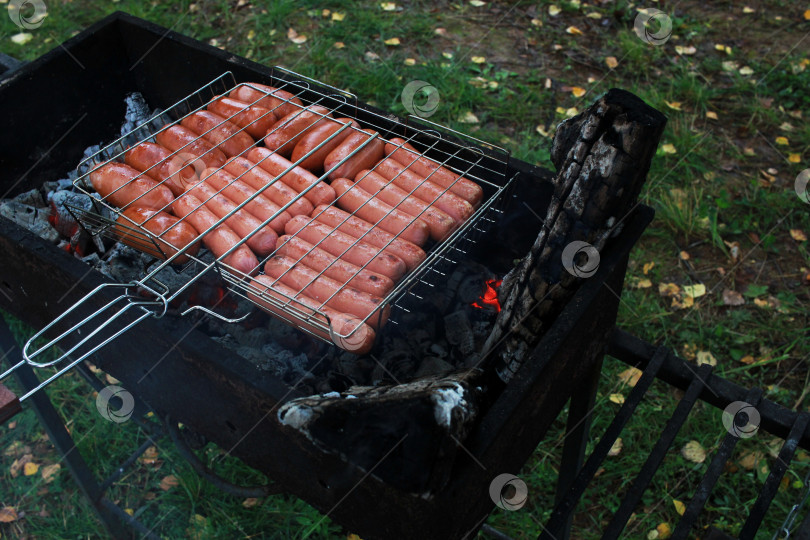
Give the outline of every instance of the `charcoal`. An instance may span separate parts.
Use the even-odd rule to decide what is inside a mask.
[[[25,205],[41,208],[45,206],[44,200],[39,190],[37,189],[33,189],[26,192],[20,194],[13,199]]]
[[[0,215],[9,219],[19,225],[27,229],[45,240],[55,244],[60,240],[60,234],[48,223],[48,211],[24,204],[14,200],[5,200],[0,202]]]

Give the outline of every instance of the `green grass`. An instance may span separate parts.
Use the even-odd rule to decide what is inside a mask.
[[[804,46],[794,47],[810,29],[798,4],[772,1],[746,2],[756,13],[745,14],[741,3],[691,5],[659,1],[655,7],[673,14],[673,37],[661,47],[646,45],[631,31],[636,7],[624,0],[611,3],[557,2],[560,14],[550,15],[551,2],[489,2],[481,8],[466,2],[397,2],[405,11],[383,11],[377,2],[284,1],[238,5],[236,1],[160,2],[65,0],[48,2],[49,15],[24,46],[9,40],[19,29],[0,16],[0,51],[25,60],[33,59],[118,8],[267,65],[278,64],[352,92],[383,109],[404,114],[400,91],[410,80],[427,80],[439,90],[441,102],[431,120],[509,149],[515,157],[549,167],[549,142],[535,128],[553,129],[572,107],[581,112],[599,93],[616,86],[633,91],[670,117],[662,142],[675,150],[657,152],[641,200],[657,209],[656,219],[633,251],[619,314],[619,325],[644,339],[665,344],[686,357],[708,350],[718,361],[715,372],[745,386],[761,386],[767,398],[798,410],[808,410],[808,247],[790,236],[791,229],[810,233],[810,218],[793,191],[793,178],[809,164],[810,67]],[[271,496],[247,507],[199,479],[166,441],[158,442],[158,463],[139,463],[112,490],[113,498],[166,538],[299,538],[312,528],[311,538],[345,537],[348,533],[295,497]],[[11,477],[10,466],[20,456],[18,447],[0,458],[0,503],[25,512],[24,518],[0,528],[4,537],[100,537],[102,530],[64,468],[49,485],[37,475]],[[657,382],[622,437],[622,452],[609,459],[579,508],[576,538],[595,539],[619,503],[621,492],[644,459],[679,398],[673,390]],[[687,503],[707,464],[690,463],[677,452],[688,440],[697,440],[711,454],[725,433],[717,410],[698,403],[625,533],[627,538],[645,538],[658,524],[678,521],[672,498]],[[93,470],[106,474],[146,437],[132,424],[113,424],[96,417],[93,393],[73,374],[55,383],[50,392]],[[536,538],[551,509],[565,426],[560,420],[520,473],[529,486],[529,504],[519,512],[494,511],[489,522],[516,538]],[[765,433],[741,442],[701,518],[701,526],[711,524],[735,534],[764,481],[761,464],[749,470],[740,464],[751,452],[769,456],[774,442]],[[58,461],[30,410],[17,417],[15,427],[0,427],[0,451],[16,443],[31,447],[40,466]],[[769,538],[801,495],[810,457],[801,451],[764,524],[761,538]],[[590,449],[619,407],[607,397],[630,390],[618,383],[623,364],[608,360],[601,382]],[[200,454],[224,476],[238,483],[262,482],[257,473],[210,445]],[[702,282],[708,291],[692,308],[677,309],[657,291],[660,284],[687,285]],[[724,288],[744,294],[746,304],[736,307],[723,305]],[[289,27],[309,38],[300,46],[286,39]],[[159,482],[172,474],[179,484],[165,492]],[[458,120],[470,112],[480,121],[472,125]],[[695,54],[678,54],[676,47],[695,47]],[[573,96],[572,86],[588,90],[582,98]],[[402,41],[398,47],[383,43],[394,36]],[[616,57],[618,66],[608,69],[607,57]],[[651,281],[648,289],[634,286],[645,278]],[[715,49],[717,44],[730,46],[731,54]],[[342,22],[331,18],[334,11],[346,15]],[[753,69],[751,76],[739,73],[743,65]],[[17,326],[20,337],[31,331]]]

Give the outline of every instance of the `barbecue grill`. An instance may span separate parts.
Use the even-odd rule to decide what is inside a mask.
[[[498,393],[471,403],[479,414],[462,445],[436,423],[430,389],[384,407],[351,410],[347,417],[330,417],[311,427],[309,436],[276,419],[284,403],[306,395],[212,341],[189,319],[164,315],[175,292],[154,281],[151,271],[134,283],[113,283],[81,262],[7,220],[0,220],[1,307],[35,327],[66,332],[61,341],[67,369],[87,358],[118,379],[136,397],[140,413],[148,407],[167,420],[167,432],[182,445],[175,428],[178,421],[273,479],[272,489],[295,494],[365,538],[406,538],[418,529],[424,538],[465,538],[479,529],[493,505],[488,486],[499,473],[519,470],[570,398],[569,427],[559,485],[560,500],[548,528],[553,537],[561,538],[572,510],[624,423],[655,376],[687,390],[684,402],[638,483],[642,490],[697,397],[720,407],[744,398],[758,403],[764,429],[786,439],[785,465],[797,445],[810,449],[806,418],[711,375],[705,367],[693,378],[693,368],[664,349],[657,349],[613,329],[619,299],[611,292],[621,290],[630,250],[653,214],[641,204],[626,218],[623,229],[602,253],[598,271],[582,285],[515,377]],[[397,135],[415,142],[424,153],[485,185],[486,203],[452,237],[433,246],[425,263],[403,280],[386,301],[394,306],[392,324],[408,296],[419,301],[424,287],[439,287],[443,268],[491,228],[497,231],[499,211],[509,214],[510,191],[523,195],[530,185],[541,185],[541,201],[549,202],[551,173],[509,157],[504,151],[479,141],[467,142],[419,119],[402,120],[364,104],[351,95],[284,70],[269,69],[119,12],[92,26],[51,53],[13,71],[0,85],[8,127],[2,134],[2,184],[12,195],[63,175],[91,144],[113,140],[93,161],[115,159],[123,149],[118,134],[123,96],[139,89],[153,105],[164,109],[163,123],[175,120],[207,103],[215,95],[250,80],[295,90],[306,103],[323,102],[387,136]],[[621,359],[646,369],[644,378],[587,464],[581,468],[589,411],[605,349]],[[88,479],[63,428],[60,432],[28,362],[16,363],[15,373],[48,422],[48,431],[115,536],[124,536],[119,522],[140,526],[104,497],[101,487]],[[81,335],[81,324],[93,324],[82,314],[120,305],[123,315],[105,327],[102,342],[115,337],[105,348]],[[324,334],[345,347],[352,343],[300,310],[279,303],[287,321],[322,339]],[[213,260],[192,260],[200,272],[218,274],[234,293],[248,297],[247,277]],[[103,201],[91,211],[73,208],[86,229],[102,236],[115,230]],[[775,466],[750,525],[755,532],[785,468]],[[680,535],[685,536],[707,498],[704,487],[687,511]],[[612,528],[617,537],[637,499],[629,498]],[[35,110],[55,123],[45,128],[14,111]],[[144,246],[162,250],[155,238],[137,227],[130,228]],[[49,99],[55,76],[62,82],[62,100]],[[734,444],[730,440],[715,459],[722,465]],[[720,471],[714,466],[705,483],[709,492]],[[41,352],[28,346],[24,352],[31,361]],[[156,126],[145,125],[141,139],[151,135]],[[368,500],[375,500],[375,513],[366,512]],[[80,58],[86,70],[77,69],[72,57]],[[206,309],[206,315],[234,320]],[[145,367],[141,358],[158,359]],[[465,397],[477,399],[473,388]]]

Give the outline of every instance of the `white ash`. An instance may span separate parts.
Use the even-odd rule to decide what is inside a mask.
[[[59,241],[60,237],[59,233],[52,227],[48,221],[49,211],[45,208],[37,208],[17,201],[12,199],[0,201],[0,215],[14,222],[18,225],[27,229],[47,241],[55,244]]]
[[[439,425],[449,429],[451,425],[454,413],[459,408],[463,413],[468,405],[465,399],[465,390],[459,383],[451,383],[450,387],[437,389],[432,393],[431,398],[435,406],[434,413],[436,421]]]
[[[281,406],[277,414],[278,420],[283,425],[291,427],[298,430],[305,431],[308,424],[312,419],[314,415],[313,411],[309,406],[295,403],[294,402]]]

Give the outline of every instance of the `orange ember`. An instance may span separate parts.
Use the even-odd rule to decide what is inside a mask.
[[[493,308],[498,312],[502,311],[497,295],[497,288],[501,285],[503,280],[490,279],[485,282],[486,288],[483,295],[479,297],[479,300],[471,304],[474,307],[481,309],[485,309],[485,305]]]

